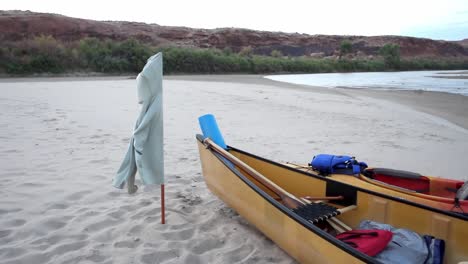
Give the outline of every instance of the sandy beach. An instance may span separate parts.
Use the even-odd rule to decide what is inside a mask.
[[[0,258],[3,263],[295,263],[295,261],[236,213],[208,191],[203,180],[195,137],[200,132],[197,117],[207,113],[215,114],[227,144],[272,160],[306,163],[315,155],[321,153],[348,154],[375,167],[386,167],[415,171],[423,174],[467,180],[468,130],[468,97],[443,93],[400,91],[396,92],[348,89],[333,89],[287,84],[264,79],[260,76],[229,75],[225,76],[171,76],[164,79],[165,152],[167,207],[167,225],[160,225],[159,186],[141,188],[134,196],[112,187],[111,181],[124,156],[138,111],[135,79],[125,77],[0,79],[0,166]]]

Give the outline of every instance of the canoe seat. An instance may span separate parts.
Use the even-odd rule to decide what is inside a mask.
[[[367,169],[362,173],[365,175],[372,178],[373,175],[386,175],[399,178],[412,179],[419,179],[423,176],[422,175],[418,173],[400,170],[391,169],[385,168],[370,168],[372,169]]]
[[[428,178],[417,173],[405,171],[397,170],[382,168],[374,168],[370,169],[366,169],[362,174],[367,177],[387,184],[414,191],[420,193],[429,194],[430,190],[430,181]]]

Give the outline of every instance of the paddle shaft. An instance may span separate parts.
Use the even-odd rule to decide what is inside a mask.
[[[286,164],[290,164],[297,167],[310,170],[313,170],[312,167],[298,164],[291,162],[286,162]]]
[[[321,200],[342,200],[345,198],[342,196],[330,196],[318,197],[304,196],[306,197],[301,197],[303,198],[310,201]]]
[[[283,204],[289,208],[294,209],[305,204],[294,196],[283,189],[243,162],[222,148],[217,145],[210,139],[206,138],[203,142],[209,146],[213,150],[225,158],[244,171],[250,176],[280,197],[283,202]]]

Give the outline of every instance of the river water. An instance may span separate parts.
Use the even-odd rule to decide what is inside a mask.
[[[452,93],[468,96],[468,79],[458,78],[459,77],[468,78],[468,71],[408,71],[406,72],[371,72],[347,73],[302,74],[272,75],[264,77],[272,80],[297,84],[335,88],[343,87],[350,88],[384,89],[391,90],[411,90],[432,91]]]

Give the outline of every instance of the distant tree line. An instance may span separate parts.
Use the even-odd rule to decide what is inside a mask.
[[[345,55],[352,52],[352,44],[348,42],[343,42],[340,47],[340,59],[300,57],[284,57],[280,51],[273,50],[269,56],[262,56],[254,55],[252,48],[248,47],[236,53],[228,48],[223,50],[173,47],[153,47],[133,39],[121,41],[101,40],[94,38],[87,38],[73,42],[61,42],[50,36],[42,36],[29,40],[3,43],[0,49],[0,74],[23,75],[39,73],[96,72],[112,74],[138,73],[145,64],[148,57],[161,50],[164,54],[164,70],[165,74],[176,73],[201,74],[230,73],[314,73],[337,72],[376,71],[403,70],[435,70],[468,69],[468,61],[458,60],[414,59],[409,60],[401,59],[399,46],[394,44],[384,45],[379,52],[381,56],[371,59],[348,59]]]

